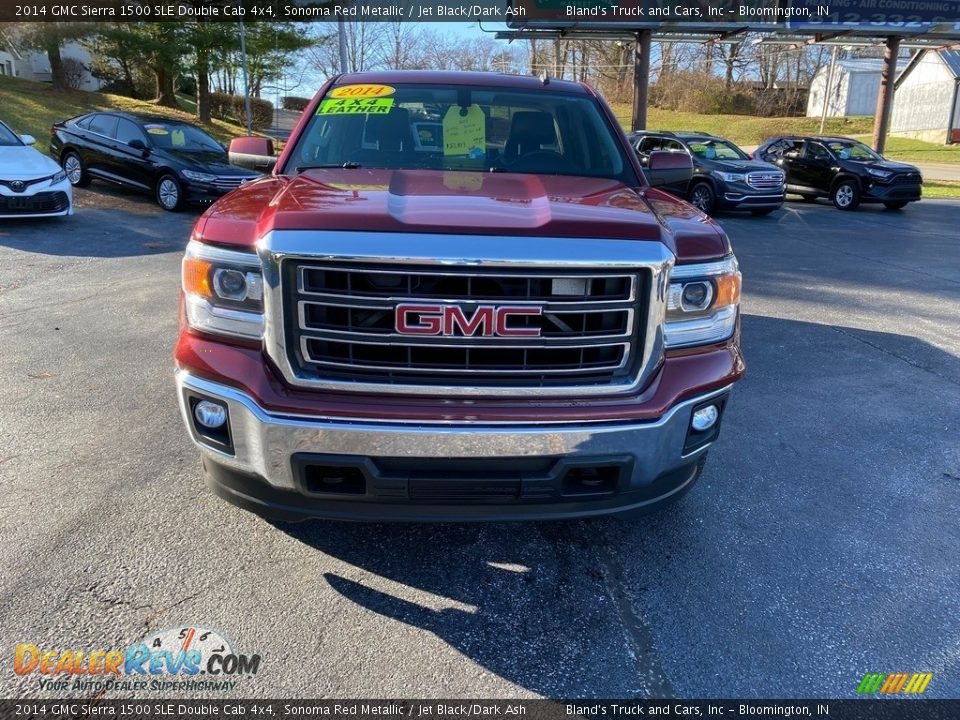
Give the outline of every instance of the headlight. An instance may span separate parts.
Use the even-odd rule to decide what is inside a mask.
[[[67,178],[66,173],[61,170],[52,176],[50,180],[51,185],[55,185],[66,180]]]
[[[731,337],[735,329],[741,290],[741,276],[736,258],[732,255],[720,261],[674,266],[668,291],[665,330],[665,344],[667,348],[673,348],[709,344],[723,341]]]
[[[886,178],[890,177],[893,173],[888,171],[872,168],[867,168],[867,172],[872,175],[879,178]]]
[[[733,173],[721,172],[717,171],[715,174],[719,177],[726,182],[744,182],[746,178],[746,174],[742,173]]]
[[[182,282],[187,320],[191,327],[208,332],[250,339],[260,339],[263,329],[263,286],[259,258],[253,253],[227,250],[192,241],[188,244],[182,264]]]
[[[216,180],[216,176],[208,173],[204,173],[187,170],[182,170],[181,173],[186,179],[196,182],[211,183]]]

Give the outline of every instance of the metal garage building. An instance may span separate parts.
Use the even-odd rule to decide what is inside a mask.
[[[898,76],[891,119],[891,133],[939,143],[960,142],[960,49],[921,50]]]
[[[883,60],[879,58],[838,59],[828,91],[829,66],[820,70],[814,78],[811,84],[806,113],[808,117],[818,117],[822,115],[824,106],[824,94],[827,94],[827,117],[841,117],[855,115],[873,115],[876,109],[883,65]],[[897,61],[897,72],[906,67],[908,60],[904,59]]]

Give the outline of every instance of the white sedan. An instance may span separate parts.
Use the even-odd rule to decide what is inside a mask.
[[[65,216],[73,214],[72,187],[64,172],[55,161],[33,148],[36,139],[29,135],[19,136],[0,120],[0,218],[11,218]]]

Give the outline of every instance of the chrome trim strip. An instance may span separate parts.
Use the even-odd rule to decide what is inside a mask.
[[[660,363],[664,351],[663,329],[668,281],[675,257],[660,241],[454,235],[448,234],[273,230],[256,243],[263,270],[265,322],[264,348],[287,382],[294,386],[331,390],[378,393],[383,392],[453,397],[462,396],[556,397],[629,393],[644,385]],[[640,319],[646,334],[635,348],[639,358],[639,373],[620,382],[597,385],[574,384],[558,386],[470,386],[466,384],[389,384],[362,380],[350,381],[296,374],[287,353],[280,268],[286,259],[299,262],[370,263],[465,268],[508,268],[514,270],[614,270],[652,273],[646,317]]]
[[[216,263],[222,263],[260,269],[260,259],[256,253],[252,252],[232,250],[191,240],[186,247],[186,256],[199,258]]]
[[[738,271],[738,264],[734,255],[731,255],[724,259],[719,261],[703,263],[697,263],[674,265],[671,271],[670,276],[671,280],[694,278],[703,278],[728,274]]]

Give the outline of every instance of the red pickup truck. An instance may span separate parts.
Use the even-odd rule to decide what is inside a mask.
[[[708,448],[716,441],[730,390],[744,370],[739,344],[740,273],[728,239],[717,225],[690,205],[651,185],[691,170],[688,157],[656,152],[643,170],[608,106],[592,89],[579,83],[486,73],[388,72],[341,75],[329,81],[307,108],[271,174],[238,189],[212,205],[197,222],[183,260],[181,330],[174,358],[182,416],[216,494],[267,517],[428,521],[539,519],[641,513],[682,495],[700,475]]]

